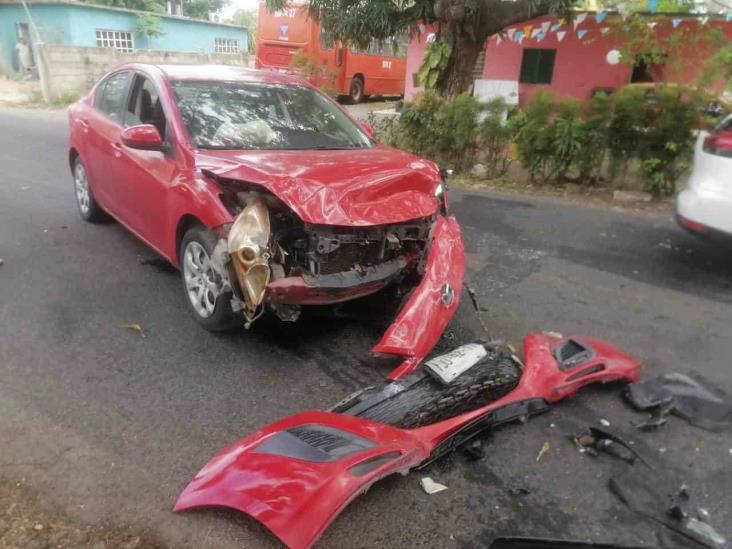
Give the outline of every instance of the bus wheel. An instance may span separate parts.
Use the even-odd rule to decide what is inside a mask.
[[[363,101],[364,97],[364,83],[362,77],[357,76],[352,79],[349,90],[349,99],[352,104],[357,104]]]

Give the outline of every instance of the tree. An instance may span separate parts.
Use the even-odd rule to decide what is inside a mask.
[[[250,53],[254,51],[256,44],[256,37],[258,22],[258,9],[240,9],[242,8],[236,10],[226,22],[232,24],[244,27],[248,30],[248,44]]]
[[[480,52],[484,49],[488,37],[500,31],[507,26],[535,17],[548,14],[568,17],[577,0],[371,0],[311,0],[308,8],[310,16],[321,21],[322,29],[335,39],[348,41],[360,47],[366,47],[372,38],[382,41],[401,33],[417,33],[419,23],[437,23],[439,40],[449,45],[450,59],[437,80],[435,88],[443,95],[455,96],[469,88],[472,83],[472,73]],[[267,7],[271,10],[283,9],[287,4],[287,0],[267,0]]]
[[[227,0],[183,0],[182,7],[183,15],[189,17],[200,19],[209,19],[209,14],[220,11],[228,2]]]
[[[166,0],[89,0],[90,3],[94,4],[131,9],[148,12],[163,14],[166,12]],[[220,11],[228,2],[228,0],[183,0],[182,7],[184,16],[200,19],[209,19],[209,13]]]

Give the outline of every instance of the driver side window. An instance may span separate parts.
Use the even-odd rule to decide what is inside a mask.
[[[152,124],[157,128],[164,141],[166,137],[166,119],[163,110],[159,94],[151,80],[137,73],[125,112],[124,121],[124,127],[141,124]]]

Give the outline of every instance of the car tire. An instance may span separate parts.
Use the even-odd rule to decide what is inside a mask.
[[[77,156],[74,160],[72,168],[72,174],[74,182],[74,187],[78,210],[83,220],[94,223],[104,221],[109,218],[99,205],[95,199],[93,193],[86,168],[80,157]]]
[[[349,102],[352,104],[357,104],[362,102],[365,98],[364,91],[364,80],[360,77],[354,77],[351,82],[349,89]]]
[[[201,227],[194,227],[186,232],[181,242],[179,253],[181,269],[181,276],[185,299],[196,320],[207,330],[213,332],[220,332],[232,330],[242,324],[241,316],[234,312],[231,305],[233,295],[231,291],[221,291],[221,278],[209,263],[217,242],[215,236]]]
[[[413,429],[445,420],[478,408],[497,400],[511,391],[518,385],[521,375],[521,368],[512,358],[504,355],[489,355],[446,387],[423,371],[417,371],[396,383],[408,387],[398,392],[384,388],[369,389],[352,396],[350,401],[339,403],[332,411],[339,413],[347,413],[361,402],[380,392],[387,396],[378,403],[356,414],[357,416],[405,429]]]

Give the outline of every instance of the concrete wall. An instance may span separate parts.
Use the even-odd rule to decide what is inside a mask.
[[[83,95],[105,74],[111,69],[120,64],[130,62],[170,64],[218,64],[250,66],[250,59],[246,53],[237,55],[184,52],[170,52],[151,50],[139,50],[132,53],[122,53],[110,48],[85,47],[47,44],[37,45],[39,72],[44,100],[51,103],[66,95]]]
[[[138,12],[92,5],[68,3],[30,3],[29,8],[43,42],[47,44],[60,44],[96,47],[96,30],[134,31]],[[134,49],[147,49],[204,53],[215,53],[215,38],[239,39],[240,51],[246,52],[248,48],[248,33],[246,28],[181,17],[161,16],[162,36],[153,39],[133,34]],[[16,27],[18,23],[28,23],[27,15],[20,4],[0,3],[0,69],[6,72],[18,71],[18,62],[14,47],[17,41]]]

